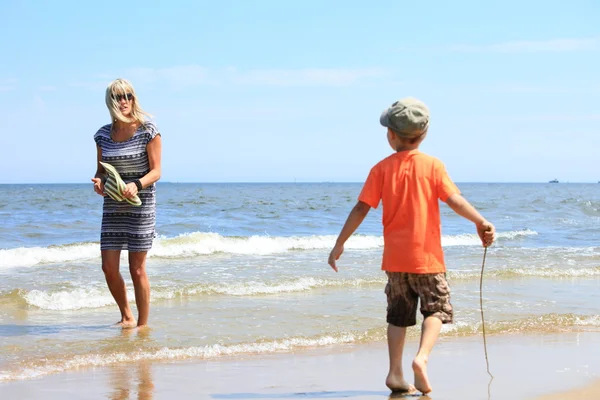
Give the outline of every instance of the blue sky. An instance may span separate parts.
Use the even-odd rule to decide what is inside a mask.
[[[431,128],[422,150],[443,160],[455,181],[532,182],[557,178],[562,181],[593,182],[599,181],[598,154],[600,149],[600,4],[596,1],[464,1],[440,2],[376,1],[159,1],[45,2],[6,0],[0,1],[0,134],[0,183],[88,182],[95,170],[94,132],[110,119],[104,103],[104,88],[114,77],[131,79],[143,107],[152,114],[163,135],[163,180],[176,182],[363,181],[372,165],[391,152],[377,119],[384,108],[401,97],[416,96],[428,104],[431,111]]]

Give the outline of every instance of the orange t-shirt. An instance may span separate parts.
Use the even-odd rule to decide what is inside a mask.
[[[416,150],[397,152],[384,159],[372,168],[358,199],[376,209],[381,199],[383,206],[384,247],[382,265],[383,270],[395,272],[407,272],[420,274],[446,272],[441,241],[441,222],[438,198],[445,202],[452,194],[461,193],[449,177],[443,164],[440,160]]]

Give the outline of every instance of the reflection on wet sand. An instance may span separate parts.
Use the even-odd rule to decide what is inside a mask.
[[[112,391],[108,394],[108,399],[115,400],[127,400],[131,399],[144,400],[150,400],[153,398],[154,386],[151,370],[151,364],[148,362],[142,362],[125,366],[114,366],[109,381]]]
[[[134,363],[127,363],[119,365],[113,365],[111,368],[111,375],[109,379],[109,383],[112,389],[108,396],[108,399],[115,400],[127,400],[131,399],[144,400],[150,400],[153,398],[154,386],[152,375],[152,366],[150,361],[141,361]],[[122,329],[122,336],[136,336],[135,340],[145,340],[149,337],[150,329],[147,328],[143,329]]]

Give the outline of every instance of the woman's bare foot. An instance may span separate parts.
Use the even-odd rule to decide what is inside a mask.
[[[122,327],[124,329],[128,329],[136,327],[136,320],[133,318],[122,318],[122,319],[114,325]]]
[[[411,393],[415,391],[415,387],[407,382],[404,378],[400,376],[401,377],[393,376],[391,372],[386,379],[386,385],[392,392],[397,393]]]
[[[419,391],[424,394],[429,394],[432,390],[428,379],[427,372],[427,358],[422,357],[418,357],[414,359],[412,364],[414,375],[415,388]]]

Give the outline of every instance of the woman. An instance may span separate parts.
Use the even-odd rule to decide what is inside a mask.
[[[125,328],[136,327],[136,322],[128,303],[125,283],[119,270],[121,250],[128,250],[129,268],[133,283],[138,314],[137,327],[145,327],[148,322],[150,295],[150,287],[146,271],[146,257],[155,236],[155,183],[159,180],[161,173],[161,137],[155,125],[144,117],[151,117],[141,109],[133,87],[127,80],[117,79],[109,84],[106,90],[105,99],[111,118],[112,123],[102,127],[94,136],[97,147],[97,172],[92,180],[95,192],[104,197],[101,237],[102,268],[110,291],[120,309],[122,319],[117,323]],[[126,185],[122,192],[123,198],[132,199],[137,195],[141,201],[141,206],[133,205],[126,201],[115,201],[104,193],[104,183],[108,175],[99,161],[110,164],[116,169]]]

